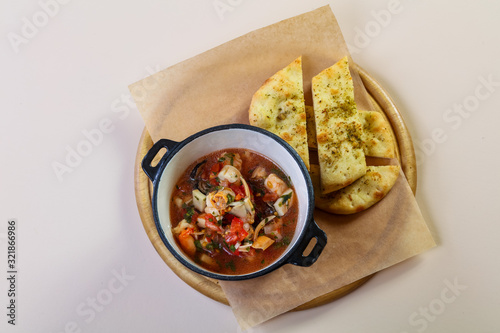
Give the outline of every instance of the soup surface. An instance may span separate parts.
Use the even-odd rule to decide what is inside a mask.
[[[197,263],[208,270],[219,273],[232,275],[251,273],[271,264],[283,253],[293,237],[298,217],[298,206],[294,189],[289,179],[277,165],[267,158],[253,151],[245,149],[228,149],[214,152],[195,161],[183,174],[177,182],[171,198],[170,212],[175,239],[184,252]]]

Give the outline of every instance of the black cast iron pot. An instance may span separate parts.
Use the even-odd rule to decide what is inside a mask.
[[[242,280],[262,276],[286,264],[290,264],[307,267],[315,263],[327,243],[326,234],[318,227],[313,218],[314,202],[314,193],[310,177],[306,167],[301,158],[292,147],[279,137],[265,130],[252,126],[240,124],[233,124],[213,127],[199,132],[180,142],[162,139],[155,143],[142,161],[142,169],[152,181],[154,186],[152,205],[155,223],[159,234],[165,245],[174,256],[178,260],[189,269],[208,277],[223,280]],[[295,233],[290,243],[284,252],[276,261],[257,271],[241,275],[233,275],[219,274],[203,268],[188,257],[177,244],[172,233],[172,226],[170,218],[170,208],[172,191],[181,174],[197,159],[214,151],[229,148],[240,148],[253,150],[267,157],[277,164],[290,178],[295,190],[299,207],[299,214]],[[152,163],[155,157],[164,147],[167,151],[154,167]],[[309,254],[304,256],[304,251],[314,237],[316,243]]]

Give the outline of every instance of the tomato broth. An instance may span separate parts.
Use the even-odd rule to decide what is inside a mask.
[[[239,275],[254,272],[267,266],[277,260],[291,242],[295,231],[298,215],[298,206],[294,188],[288,176],[271,160],[253,151],[246,149],[227,149],[214,152],[200,158],[187,168],[177,182],[171,198],[170,213],[174,238],[183,252],[195,262],[206,269],[220,274]]]

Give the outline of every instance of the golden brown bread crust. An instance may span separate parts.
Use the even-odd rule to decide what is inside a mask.
[[[363,127],[363,131],[362,138],[364,151],[366,156],[376,157],[395,158],[395,142],[389,124],[379,112],[373,111],[358,111],[360,121]]]
[[[361,139],[363,143],[363,149],[366,157],[372,157],[395,158],[395,140],[390,128],[390,126],[381,113],[376,111],[366,111],[358,110],[358,114],[362,129]],[[316,132],[314,116],[314,111],[312,107],[306,105],[307,125],[307,131],[308,145],[310,149],[317,150],[317,145]]]
[[[314,110],[321,184],[321,193],[326,194],[340,189],[352,183],[366,173],[366,165],[362,141],[362,126],[359,120],[356,105],[354,101],[354,88],[349,69],[348,59],[345,57],[337,63],[321,72],[312,79],[313,104]]]
[[[394,185],[398,177],[400,168],[399,165],[373,166],[368,166],[366,174],[348,186],[340,190],[324,195],[319,192],[319,169],[318,165],[311,165],[310,175],[315,189],[315,201],[316,207],[330,213],[337,214],[353,214],[367,209],[384,198]]]
[[[301,56],[295,59],[296,60],[266,80],[253,97],[249,109],[249,118],[250,124],[267,130],[281,137],[295,149],[309,169],[309,153],[307,141],[306,117],[304,99]]]
[[[249,112],[250,124],[266,129],[278,135],[290,144],[300,155],[309,169],[315,190],[315,201],[318,208],[334,214],[350,214],[365,210],[379,201],[390,191],[398,176],[400,168],[398,165],[366,166],[365,156],[393,158],[395,154],[395,142],[389,125],[380,112],[370,111],[358,111],[354,102],[354,90],[346,57],[314,77],[312,82],[314,107],[304,105],[301,57],[269,78],[253,96]],[[318,148],[318,164],[310,164],[308,147]]]

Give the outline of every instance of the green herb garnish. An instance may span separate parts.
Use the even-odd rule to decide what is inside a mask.
[[[219,243],[214,241],[213,239],[208,245],[207,243],[206,248],[210,250],[216,249],[220,249],[220,245]]]
[[[279,169],[274,168],[270,171],[273,173],[274,173],[287,184],[288,187],[291,187],[291,183],[290,178],[286,175],[285,175],[283,171]]]
[[[282,200],[283,199],[281,203],[280,204],[281,207],[283,204],[287,204],[287,202],[291,199],[293,192],[289,192],[291,193],[281,196]]]
[[[189,206],[191,207],[188,207],[186,212],[184,216],[184,219],[189,223],[193,222],[192,221],[192,216],[194,215],[195,211],[193,206]]]
[[[232,260],[228,262],[227,262],[225,266],[227,267],[225,268],[229,268],[234,272],[236,269],[234,262]]]
[[[224,156],[228,157],[230,159],[230,163],[232,166],[234,162],[234,158],[235,154],[233,153],[226,153]]]
[[[279,242],[277,242],[273,245],[277,248],[283,247],[284,246],[288,246],[290,244],[290,240],[288,236],[286,236]]]

